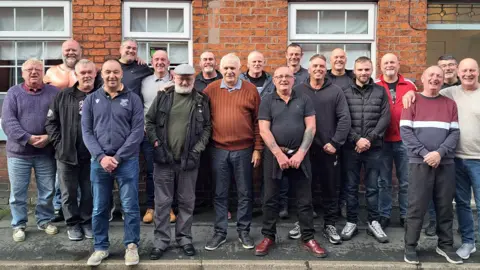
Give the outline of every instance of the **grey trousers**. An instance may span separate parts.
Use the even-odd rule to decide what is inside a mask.
[[[87,162],[81,163],[77,165],[71,165],[57,160],[57,171],[60,185],[62,204],[62,209],[66,224],[69,227],[79,224],[91,224],[93,205],[93,201],[90,176],[90,162],[88,159]],[[80,189],[80,204],[78,201],[78,189]]]
[[[177,186],[175,195],[178,205],[178,209],[177,220],[175,226],[175,239],[180,246],[192,243],[192,234],[191,229],[193,221],[193,214],[195,203],[195,189],[198,172],[198,168],[185,171],[181,169],[179,164],[171,165],[162,165],[155,163],[154,166],[155,206],[154,233],[154,247],[163,250],[167,249],[170,245],[171,240],[170,219],[170,211],[174,197],[175,185]]]
[[[455,193],[455,164],[440,164],[437,168],[433,168],[425,163],[421,164],[415,164],[409,163],[408,205],[405,228],[405,245],[416,247],[420,236],[424,217],[429,205],[433,198],[437,215],[437,225],[438,247],[443,248],[451,248],[453,245],[453,233],[452,229],[453,221],[453,207],[452,203]]]

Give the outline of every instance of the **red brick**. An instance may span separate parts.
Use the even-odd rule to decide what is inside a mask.
[[[97,20],[103,20],[104,18],[104,13],[94,13],[94,19]]]
[[[106,27],[104,26],[109,26],[109,21],[103,20],[90,20],[88,23],[89,26],[101,26]]]
[[[118,49],[120,47],[120,43],[118,42],[106,42],[105,44],[105,48],[114,48]]]
[[[121,13],[105,13],[104,16],[106,20],[121,20]]]
[[[94,1],[92,0],[74,0],[72,4],[72,5],[76,6],[75,5],[83,6],[81,5],[88,5],[86,6],[93,5],[94,3]]]
[[[105,29],[102,27],[95,27],[94,30],[94,34],[103,34],[105,33]]]
[[[94,19],[94,14],[92,13],[75,12],[74,12],[72,18],[75,19],[87,19],[89,20]]]
[[[87,7],[88,12],[95,13],[103,13],[108,12],[110,11],[110,7],[106,6],[89,6],[91,7]]]
[[[120,34],[122,33],[121,28],[117,27],[105,27],[105,33],[108,34]]]

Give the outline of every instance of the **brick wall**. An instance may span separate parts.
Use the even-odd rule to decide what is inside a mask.
[[[408,22],[409,17],[408,0],[379,0],[378,4],[377,27],[377,63],[379,63],[382,56],[388,52],[396,54],[399,57],[401,65],[400,73],[409,78],[413,78],[417,80],[416,84],[419,85],[421,75],[426,66],[427,40],[427,33],[426,29],[427,21],[427,0],[411,0],[410,20],[411,24],[410,26]],[[423,30],[414,30],[411,26],[415,28]]]

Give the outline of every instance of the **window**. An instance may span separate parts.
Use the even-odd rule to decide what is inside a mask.
[[[428,4],[428,10],[427,25],[428,29],[439,30],[480,30],[480,4],[457,4]]]
[[[123,5],[123,16],[124,20],[123,29],[123,34],[124,38],[132,38],[138,40],[138,55],[150,64],[151,60],[151,56],[155,50],[162,49],[167,51],[172,67],[184,63],[193,63],[191,32],[191,3],[172,2],[130,2],[126,1]]]
[[[302,46],[304,53],[302,60],[302,66],[307,67],[309,58],[316,53],[324,54],[328,59],[332,50],[336,48],[343,48],[347,54],[347,68],[352,70],[355,59],[361,56],[371,57],[375,68],[375,55],[376,51],[375,42],[375,4],[337,4],[293,3],[289,5],[289,40]],[[327,67],[330,68],[330,64],[327,60]]]
[[[11,86],[23,82],[21,75],[21,66],[26,59],[34,57],[43,60],[46,68],[62,63],[61,43],[72,35],[71,34],[70,1],[0,1],[0,92],[6,92]]]

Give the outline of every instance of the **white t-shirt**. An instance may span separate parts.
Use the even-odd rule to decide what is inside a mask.
[[[480,159],[480,88],[472,91],[464,90],[461,85],[446,88],[441,90],[440,94],[449,98],[455,101],[457,105],[460,133],[460,138],[456,150],[456,157],[464,159]]]

